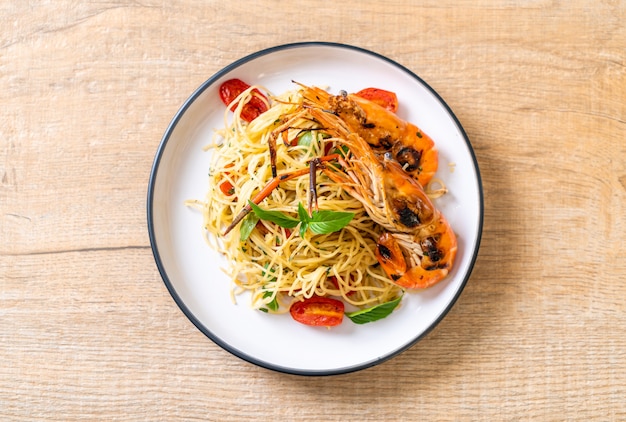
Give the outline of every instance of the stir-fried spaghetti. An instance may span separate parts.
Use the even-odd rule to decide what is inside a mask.
[[[291,91],[272,99],[268,110],[248,124],[238,118],[247,97],[254,95],[253,87],[241,94],[238,108],[232,113],[225,111],[224,128],[217,132],[213,144],[207,148],[213,149],[207,194],[204,201],[190,201],[188,205],[198,207],[203,215],[205,232],[210,245],[225,255],[229,266],[223,269],[232,280],[234,295],[247,291],[251,293],[251,306],[269,312],[288,312],[291,303],[314,296],[333,296],[339,298],[354,310],[368,308],[398,298],[402,292],[401,288],[391,283],[375,257],[376,242],[382,230],[367,214],[361,202],[351,196],[337,183],[322,174],[316,179],[319,210],[355,213],[350,223],[338,231],[326,234],[316,234],[309,230],[301,232],[297,228],[287,229],[264,219],[250,220],[236,226],[227,236],[223,236],[224,229],[256,193],[273,178],[267,143],[273,131],[280,123],[282,116],[294,110],[299,99],[300,91]],[[337,151],[338,146],[320,132],[318,123],[304,118],[294,123],[277,145],[276,152],[277,169],[279,174],[307,169],[309,160]],[[309,176],[307,172],[301,176],[281,183],[258,205],[266,210],[278,211],[297,218],[299,206],[308,206]]]

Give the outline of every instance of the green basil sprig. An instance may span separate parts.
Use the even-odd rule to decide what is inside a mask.
[[[272,222],[280,226],[281,227],[290,229],[295,227],[299,224],[299,220],[289,216],[279,211],[275,211],[265,210],[257,205],[253,202],[249,200],[249,204],[254,212],[258,218]]]
[[[250,201],[248,202],[257,218],[275,223],[281,227],[291,229],[300,224],[300,234],[302,238],[309,228],[314,234],[329,234],[340,230],[348,224],[353,219],[355,214],[350,212],[342,212],[326,210],[312,211],[311,217],[301,203],[298,204],[298,218],[291,217],[282,212],[266,210]],[[258,220],[254,221],[254,218],[251,218],[241,230],[241,239],[245,240],[249,235]]]
[[[353,312],[345,313],[345,315],[357,324],[363,324],[379,320],[384,318],[391,314],[401,301],[402,295],[394,300],[365,309]]]
[[[314,234],[329,234],[340,230],[351,222],[355,214],[350,212],[342,212],[326,210],[312,211],[311,217],[300,202],[298,205],[298,214],[301,222],[300,233],[302,237],[308,227]]]

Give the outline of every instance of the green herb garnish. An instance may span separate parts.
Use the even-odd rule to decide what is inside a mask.
[[[265,298],[271,297],[274,293],[267,289],[269,284],[276,282],[277,278],[273,275],[275,271],[274,272],[274,268],[269,268],[269,264],[266,263],[263,268],[262,277],[265,278],[269,277],[270,278],[268,282],[261,288],[266,291],[264,292],[262,297]],[[260,308],[258,309],[264,312],[268,312],[268,308],[273,311],[277,311],[280,305],[279,304],[276,295],[271,301],[266,304],[267,308]]]
[[[354,213],[348,212],[339,212],[326,210],[314,211],[310,217],[300,202],[299,204],[298,213],[302,223],[301,229],[301,235],[303,230],[305,231],[308,226],[313,233],[320,234],[327,234],[335,232],[341,229],[351,222],[354,216]]]
[[[260,219],[255,213],[249,213],[244,219],[241,224],[240,233],[240,241],[244,241],[248,238]]]
[[[394,300],[365,309],[344,314],[354,322],[354,323],[359,324],[363,324],[379,320],[384,318],[388,316],[397,306],[400,302],[402,298],[402,295]]]
[[[254,212],[258,218],[272,222],[284,228],[288,228],[290,229],[296,227],[301,221],[285,214],[279,211],[273,211],[265,210],[249,200],[249,204]]]
[[[279,305],[277,299],[277,297],[274,297],[272,301],[271,301],[266,304],[269,309],[273,311],[277,311],[279,309]],[[274,292],[268,291],[267,291],[263,294],[263,298],[271,297],[273,293]]]
[[[309,217],[308,213],[304,208],[300,202],[298,205],[298,215],[302,223],[300,226],[299,234],[300,233],[300,238],[304,238],[304,236],[308,227],[308,223],[306,223],[310,217]]]
[[[348,224],[354,218],[354,213],[348,212],[340,212],[325,210],[317,211],[313,211],[311,217],[300,202],[298,205],[298,219],[279,211],[272,211],[266,210],[250,201],[248,201],[255,215],[261,219],[273,222],[281,227],[291,229],[300,224],[300,234],[302,238],[308,228],[315,234],[329,234],[340,230]]]

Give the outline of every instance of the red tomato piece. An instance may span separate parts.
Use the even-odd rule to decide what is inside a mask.
[[[290,308],[290,312],[294,320],[303,324],[311,326],[324,326],[329,327],[338,325],[342,323],[344,312],[344,303],[335,299],[319,296],[314,296],[303,301],[293,303]]]
[[[219,187],[223,194],[227,196],[233,195],[235,191],[234,187],[230,181],[226,180],[220,184]]]
[[[393,92],[377,88],[366,88],[354,94],[357,96],[368,100],[373,102],[394,113],[398,110],[398,102],[397,95]]]
[[[248,103],[242,108],[241,117],[245,121],[250,122],[269,109],[263,99],[267,98],[258,90],[256,89],[252,91],[257,95],[252,96]],[[250,87],[250,85],[238,79],[232,79],[224,82],[219,89],[219,93],[221,100],[227,106],[238,96],[244,91]],[[231,110],[232,111],[236,110],[237,105],[232,105]]]
[[[227,179],[219,183],[219,187],[223,194],[227,196],[231,196],[235,193],[235,189],[233,184]],[[232,162],[225,167],[229,168],[233,166]],[[231,172],[225,172],[225,176],[229,176]]]

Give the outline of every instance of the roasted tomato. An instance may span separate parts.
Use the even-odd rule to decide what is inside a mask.
[[[356,93],[355,95],[373,102],[381,106],[394,113],[398,110],[398,100],[396,94],[392,92],[377,88],[366,88]]]
[[[250,122],[269,109],[263,99],[267,99],[260,91],[256,90],[252,91],[256,94],[250,100],[242,109],[241,114],[241,118],[248,122]],[[224,82],[219,89],[219,94],[223,103],[227,106],[239,95],[244,91],[250,87],[250,85],[238,79],[232,79]],[[231,107],[232,112],[236,109],[236,104]]]
[[[342,323],[344,312],[344,303],[338,300],[330,298],[318,296],[312,296],[314,297],[292,304],[290,308],[290,312],[294,320],[306,325],[313,326],[336,326]]]
[[[233,195],[235,191],[234,187],[230,181],[226,180],[224,182],[220,183],[219,187],[223,194],[227,196],[229,196]]]
[[[235,189],[233,184],[228,179],[224,179],[219,185],[220,190],[221,190],[224,195],[229,196],[233,195],[235,193]],[[233,166],[233,164],[228,164],[225,168],[229,168]],[[225,172],[225,176],[230,176],[230,172]]]

